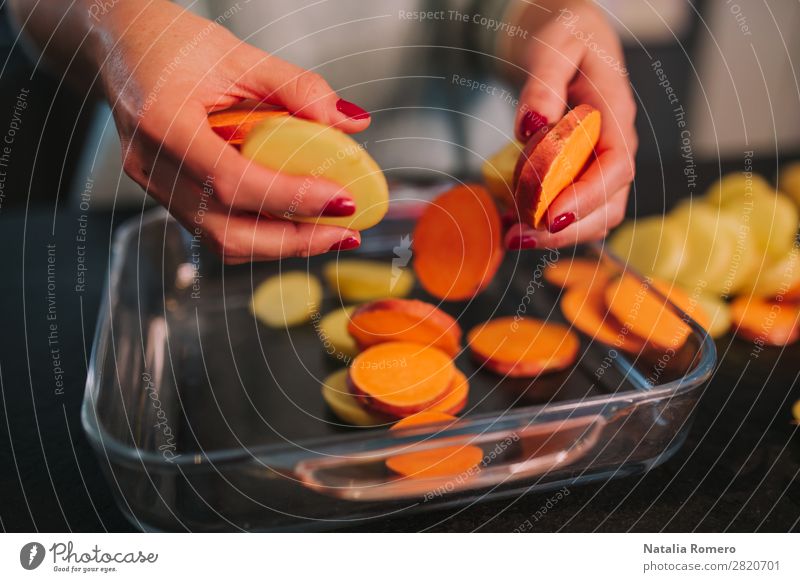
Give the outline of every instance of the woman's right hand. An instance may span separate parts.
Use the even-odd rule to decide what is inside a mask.
[[[94,23],[99,41],[94,52],[104,93],[112,108],[121,139],[124,171],[163,205],[193,234],[199,228],[203,238],[230,263],[314,255],[328,251],[355,248],[360,244],[359,232],[337,227],[270,219],[264,213],[279,216],[289,209],[302,216],[347,216],[356,210],[352,199],[339,185],[323,180],[279,174],[252,163],[214,133],[207,121],[207,113],[231,106],[246,98],[282,106],[295,115],[330,125],[349,133],[365,130],[371,120],[364,110],[340,98],[320,76],[297,67],[244,43],[218,24],[196,16],[170,2],[159,0],[150,3],[120,2]]]

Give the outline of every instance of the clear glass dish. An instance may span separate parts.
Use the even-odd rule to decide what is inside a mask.
[[[713,341],[681,311],[671,306],[693,329],[685,345],[669,357],[629,355],[583,336],[579,360],[570,369],[531,380],[506,379],[479,368],[465,350],[457,359],[458,368],[470,378],[470,400],[459,422],[448,428],[417,427],[399,431],[345,426],[330,413],[320,395],[320,380],[343,364],[327,356],[313,324],[278,331],[259,324],[248,309],[253,287],[272,273],[296,269],[319,273],[327,257],[228,267],[202,248],[160,208],[121,227],[116,234],[105,296],[98,322],[82,413],[83,423],[123,511],[140,529],[190,531],[320,529],[340,527],[388,516],[516,494],[523,490],[542,491],[641,472],[664,461],[683,444],[702,388],[717,358]],[[541,271],[556,250],[537,253],[510,253],[490,287],[470,302],[441,304],[466,330],[488,318],[519,313],[563,322],[558,305],[560,290],[541,279]],[[394,454],[464,443],[480,446],[485,455],[478,469],[449,477],[410,479],[392,475],[384,461]],[[371,257],[392,261],[393,250],[414,226],[409,220],[388,220],[369,232],[360,251],[346,253],[346,258]],[[595,246],[560,252],[563,260],[576,256],[600,257],[609,270],[622,266]],[[327,289],[322,313],[340,305]],[[430,301],[417,284],[412,295]]]

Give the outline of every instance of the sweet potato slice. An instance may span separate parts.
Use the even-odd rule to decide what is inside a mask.
[[[471,445],[451,445],[418,452],[413,452],[394,456],[387,459],[386,464],[389,469],[405,477],[420,479],[426,478],[447,477],[472,473],[480,464],[484,456],[482,448]]]
[[[501,220],[491,197],[482,186],[474,185],[464,185],[455,187],[436,198],[424,211],[418,222],[413,234],[414,269],[420,282],[428,293],[438,298],[448,300],[462,300],[472,298],[490,283],[501,262],[503,253]]]
[[[608,314],[605,302],[605,288],[596,286],[588,287],[575,286],[569,289],[561,298],[560,307],[564,316],[574,327],[594,340],[629,353],[640,353],[646,345],[643,340],[619,324],[613,317]]]
[[[363,404],[372,409],[396,416],[405,416],[421,411],[438,402],[451,387],[454,376],[455,367],[449,356],[437,348],[410,342],[389,342],[376,345],[364,351],[355,358],[349,370],[350,388],[359,398]]]
[[[554,263],[548,264],[544,271],[544,278],[551,284],[563,288],[571,288],[577,286],[595,286],[602,287],[608,282],[610,275],[607,268],[596,260],[591,259],[573,258],[566,257]]]
[[[475,359],[494,372],[511,377],[533,377],[542,373],[564,369],[574,362],[579,348],[579,339],[565,326],[529,318],[503,317],[481,323],[468,333],[468,345]]]
[[[452,357],[459,353],[462,333],[459,325],[453,318],[433,305],[419,300],[393,299],[383,299],[363,305],[355,310],[347,327],[349,333],[362,350],[374,345],[391,341],[409,341],[437,347]]]
[[[232,145],[241,145],[250,131],[260,122],[270,117],[288,115],[287,111],[270,105],[251,101],[245,101],[230,108],[208,114],[208,122],[216,133]]]
[[[270,277],[262,283],[255,289],[250,305],[252,313],[263,323],[268,326],[277,328],[298,325],[307,322],[317,310],[322,298],[322,288],[318,280],[313,276],[301,271],[292,271]]]
[[[455,368],[454,377],[449,390],[442,398],[428,408],[427,411],[445,413],[451,415],[457,415],[464,409],[468,401],[469,389],[469,379],[459,370]]]
[[[336,416],[341,420],[346,423],[358,426],[378,426],[386,424],[391,421],[390,417],[368,410],[361,406],[355,396],[348,390],[347,381],[347,369],[342,369],[326,377],[321,386],[322,397]]]
[[[409,294],[414,285],[414,278],[410,269],[395,267],[386,262],[358,259],[339,259],[325,264],[323,271],[324,278],[333,291],[343,300],[353,302],[363,302],[388,297],[403,297]]]
[[[679,286],[659,279],[652,279],[652,286],[666,297],[679,308],[695,320],[704,329],[709,331],[711,326],[711,319],[698,298],[693,298]]]
[[[577,178],[592,155],[599,139],[601,124],[601,116],[599,111],[589,105],[582,104],[571,110],[537,142],[533,140],[527,144],[518,164],[515,197],[519,214],[533,226],[539,227],[548,208],[558,195]]]
[[[423,411],[404,418],[395,423],[389,430],[398,430],[414,426],[441,423],[449,423],[458,419],[454,416],[443,412],[433,411]]]
[[[605,289],[605,303],[610,313],[624,326],[636,335],[650,343],[658,350],[678,349],[683,345],[691,332],[691,328],[670,308],[668,300],[663,299],[651,290],[650,285],[629,275],[623,275]]]
[[[791,303],[785,302],[772,301],[756,297],[738,297],[731,304],[732,325],[736,334],[755,343],[777,346],[783,346],[796,342],[800,336],[800,307]]]

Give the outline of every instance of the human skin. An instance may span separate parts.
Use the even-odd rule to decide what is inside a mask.
[[[209,112],[226,108],[244,99],[261,100],[287,108],[291,113],[352,133],[365,129],[370,123],[369,115],[359,107],[341,100],[320,75],[302,69],[243,42],[222,27],[165,0],[138,1],[118,0],[106,10],[97,10],[97,2],[12,0],[11,6],[15,19],[42,51],[48,64],[84,93],[100,95],[110,103],[122,144],[124,171],[190,229],[201,228],[204,240],[229,263],[315,255],[331,250],[346,250],[360,245],[360,233],[343,228],[270,219],[267,214],[280,216],[289,206],[299,216],[352,214],[355,209],[352,199],[337,185],[324,180],[284,175],[251,163],[212,131],[206,119]],[[201,203],[206,205],[200,225],[196,219]]]
[[[600,239],[623,220],[629,191],[634,175],[634,159],[638,143],[635,127],[636,105],[624,65],[624,59],[620,41],[599,8],[589,2],[552,0],[534,3],[519,14],[515,23],[532,33],[525,38],[519,37],[500,46],[499,55],[505,73],[523,83],[516,118],[516,137],[525,143],[544,123],[552,124],[562,117],[567,107],[585,103],[597,108],[602,116],[602,128],[595,159],[572,187],[563,191],[549,207],[544,228],[536,229],[519,223],[511,227],[504,237],[507,247],[514,250],[549,247],[560,247]]]

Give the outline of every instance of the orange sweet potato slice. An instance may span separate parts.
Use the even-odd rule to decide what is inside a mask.
[[[601,124],[601,116],[599,111],[588,105],[582,104],[571,110],[540,139],[531,141],[527,144],[520,158],[516,172],[515,198],[519,215],[535,227],[539,227],[548,208],[558,195],[576,179],[593,153],[599,139]]]
[[[494,372],[511,377],[533,377],[541,373],[564,369],[575,361],[579,347],[579,339],[567,327],[560,324],[546,322],[531,318],[502,317],[485,322],[472,329],[468,335],[468,345],[475,359]]]
[[[387,342],[369,348],[357,356],[349,369],[349,387],[368,408],[396,416],[406,416],[423,410],[436,403],[451,389],[455,368],[450,357],[436,347],[410,342]]]
[[[561,298],[560,307],[565,318],[578,330],[595,340],[630,353],[639,353],[645,346],[645,342],[622,326],[607,312],[604,287],[593,286],[589,287],[576,286],[569,289]]]
[[[663,299],[653,292],[649,284],[629,275],[622,275],[605,289],[605,302],[609,312],[620,323],[636,335],[648,342],[657,350],[679,349],[691,333],[691,328],[670,308],[668,300]]]
[[[654,278],[652,281],[652,286],[665,296],[680,309],[691,317],[705,330],[709,330],[712,322],[711,318],[702,307],[697,299],[692,297],[677,284],[672,284],[663,280]]]
[[[452,415],[456,415],[464,409],[468,401],[469,389],[469,382],[466,376],[459,370],[455,368],[454,377],[450,389],[443,397],[434,404],[430,406],[427,410],[433,412],[439,412]]]
[[[501,220],[491,196],[482,186],[471,184],[456,187],[437,197],[425,210],[418,221],[413,235],[414,269],[420,282],[427,292],[438,298],[448,300],[462,300],[472,298],[490,283],[500,264],[504,254]]]
[[[414,452],[393,456],[386,460],[387,467],[394,472],[406,477],[420,479],[424,478],[449,477],[473,472],[480,464],[484,455],[481,448],[471,445],[451,445],[418,452]]]
[[[395,423],[389,430],[397,430],[414,426],[430,424],[451,422],[458,419],[454,416],[443,412],[431,411],[423,411],[404,418]]]
[[[544,271],[544,277],[550,284],[564,288],[571,288],[577,286],[596,286],[601,287],[605,285],[610,277],[607,267],[603,266],[599,261],[591,259],[573,258],[565,258],[547,265]]]
[[[787,302],[772,301],[752,296],[753,297],[738,297],[731,304],[731,315],[734,329],[736,334],[750,341],[762,344],[777,346],[783,346],[796,342],[800,337],[800,309],[798,305]]]
[[[456,356],[460,350],[462,331],[456,320],[433,305],[422,301],[391,298],[371,302],[356,309],[349,320],[348,331],[361,349],[390,341],[409,341],[437,347],[452,357]]]
[[[279,115],[288,115],[287,111],[270,105],[249,101],[245,101],[227,109],[209,114],[208,121],[214,131],[229,143],[233,145],[241,145],[247,135],[254,126],[266,118]]]

